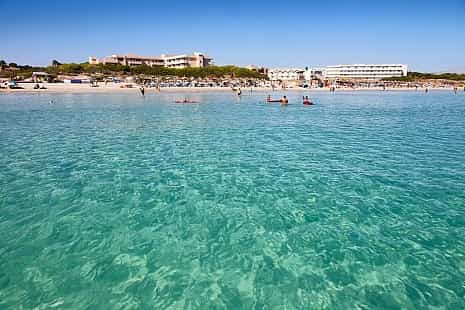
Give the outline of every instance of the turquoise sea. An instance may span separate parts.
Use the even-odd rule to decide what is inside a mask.
[[[183,95],[174,93],[120,94],[0,94],[0,309],[465,309],[465,94],[444,91],[420,92],[363,92],[309,93],[316,106],[300,105],[301,94],[289,92],[290,105],[263,104],[266,93],[245,93],[240,100],[231,92],[196,93],[188,95],[201,104],[174,104],[172,100]]]

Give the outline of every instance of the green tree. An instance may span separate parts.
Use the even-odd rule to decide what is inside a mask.
[[[425,80],[432,79],[442,79],[446,80],[465,81],[465,74],[448,73],[438,74],[427,73],[413,72],[408,72],[407,76],[401,77],[392,77],[383,79],[383,80],[390,81],[398,81],[409,82]]]

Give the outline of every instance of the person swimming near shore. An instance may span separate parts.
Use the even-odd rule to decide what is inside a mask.
[[[313,105],[313,103],[309,98],[308,96],[304,96],[303,99],[303,104],[306,105]]]
[[[286,96],[283,96],[280,101],[282,105],[287,105],[288,104],[288,100]]]

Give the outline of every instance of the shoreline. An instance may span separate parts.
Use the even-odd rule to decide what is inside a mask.
[[[135,85],[131,88],[121,88],[119,84],[98,85],[100,87],[92,87],[88,84],[42,83],[48,89],[34,89],[34,83],[18,83],[23,89],[0,89],[0,94],[25,93],[98,93],[139,93],[139,86]],[[159,91],[154,88],[145,88],[145,93],[162,93],[185,92],[233,92],[231,88],[227,87],[165,87]],[[425,88],[411,88],[403,87],[387,88],[384,90],[380,87],[369,87],[365,88],[337,88],[335,92],[379,91],[381,92],[392,91],[402,91],[425,92]],[[329,87],[319,88],[298,88],[278,89],[272,90],[271,88],[259,87],[254,87],[252,92],[267,92],[271,93],[294,92],[330,92]],[[429,91],[454,91],[454,87],[442,87],[440,88],[428,88]],[[243,88],[243,93],[249,92],[251,88]],[[464,92],[460,88],[458,92]]]

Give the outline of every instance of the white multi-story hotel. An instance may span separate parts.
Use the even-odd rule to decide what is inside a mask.
[[[132,54],[122,55],[112,55],[99,59],[95,57],[89,57],[89,64],[119,64],[127,66],[141,65],[156,66],[160,66],[172,68],[201,67],[207,67],[213,63],[213,59],[201,53],[197,52],[191,55],[183,54],[185,55],[167,55],[163,54],[155,57],[141,56]]]
[[[391,77],[401,77],[407,75],[407,65],[397,64],[354,64],[352,65],[341,65],[327,66],[325,69],[324,76],[329,79],[343,78],[352,79],[369,79],[374,80]]]
[[[276,68],[268,70],[268,76],[271,81],[300,81],[304,80],[304,71],[303,69],[293,68]]]

